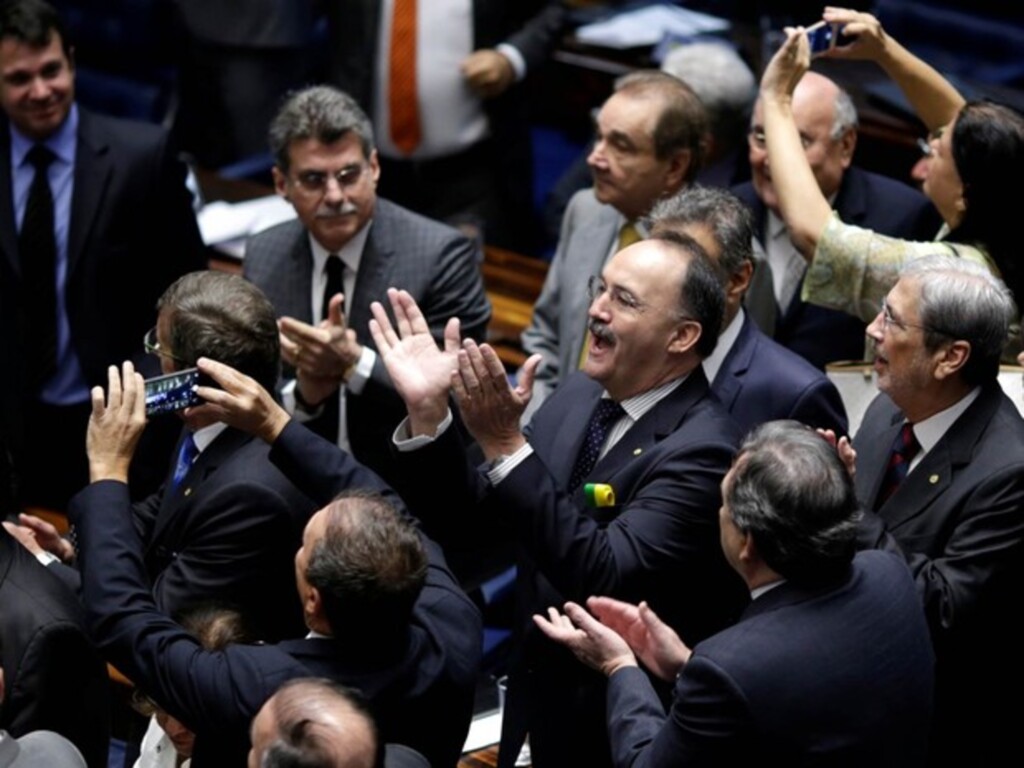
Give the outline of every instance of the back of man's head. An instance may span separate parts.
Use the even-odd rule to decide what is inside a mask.
[[[1000,358],[1016,313],[1012,294],[1003,282],[984,267],[964,259],[941,255],[936,255],[910,261],[902,271],[899,279],[913,280],[919,291],[918,315],[924,331],[925,350],[932,351],[951,341],[962,340],[970,343],[970,355],[959,372],[964,383],[973,386],[996,380]]]
[[[170,348],[180,367],[192,367],[200,357],[207,357],[228,365],[251,377],[268,390],[273,390],[278,378],[280,366],[279,338],[274,307],[262,292],[251,283],[238,276],[215,271],[187,273],[168,288],[158,301],[157,310],[168,322]]]
[[[856,532],[860,514],[851,477],[833,447],[813,430],[795,421],[776,421],[763,424],[750,433],[737,454],[731,479],[723,490],[724,509],[740,531],[751,535],[760,559],[774,572],[789,580],[805,582],[818,582],[832,579],[846,570],[856,550]]]
[[[70,60],[71,46],[65,25],[53,6],[42,0],[5,0],[0,6],[0,39],[9,38],[34,48],[43,48],[49,44],[55,31],[60,36],[64,53]]]
[[[703,165],[705,153],[705,139],[708,123],[707,113],[699,98],[690,86],[672,75],[656,70],[640,70],[620,77],[615,84],[615,94],[628,96],[632,98],[657,100],[660,112],[655,125],[653,138],[655,157],[664,160],[681,151],[688,151],[690,160],[684,181],[692,181]]]
[[[383,650],[404,642],[413,608],[425,582],[427,567],[427,556],[422,542],[414,526],[380,495],[361,492],[348,492],[335,499],[326,509],[327,519],[324,534],[312,547],[305,574],[306,580],[319,591],[325,616],[334,636],[353,644],[371,649]]]
[[[647,225],[652,237],[658,237],[668,232],[686,232],[693,227],[704,227],[710,232],[718,249],[717,264],[726,279],[741,269],[745,264],[753,261],[753,224],[749,209],[734,195],[723,189],[693,184],[673,196],[657,202],[647,219]]]
[[[326,678],[301,678],[284,683],[264,706],[257,718],[272,718],[269,745],[258,744],[263,751],[255,757],[262,768],[372,768],[375,764],[377,748],[377,734],[371,718],[359,703],[354,692]],[[260,736],[254,732],[253,746],[256,750]]]
[[[372,125],[367,115],[350,95],[330,86],[319,85],[306,88],[288,95],[270,126],[268,136],[269,145],[278,168],[284,172],[288,172],[290,161],[289,148],[292,142],[311,139],[326,145],[333,144],[350,131],[359,138],[364,157],[368,159],[375,148]]]

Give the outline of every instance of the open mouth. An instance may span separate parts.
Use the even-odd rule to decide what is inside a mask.
[[[614,346],[615,342],[615,336],[607,327],[604,323],[592,320],[589,325],[590,337],[590,353],[599,353]]]

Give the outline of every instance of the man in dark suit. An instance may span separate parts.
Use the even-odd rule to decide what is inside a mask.
[[[565,24],[566,10],[558,0],[446,0],[440,5],[404,0],[385,5],[375,0],[333,1],[325,4],[331,39],[329,69],[331,82],[354,97],[373,120],[378,132],[384,172],[383,195],[419,213],[452,223],[483,225],[482,237],[488,242],[526,252],[536,245],[532,195],[532,162],[526,94],[516,83],[542,66]],[[401,67],[404,60],[415,64],[409,70]]]
[[[942,221],[927,198],[905,184],[851,166],[857,138],[857,114],[849,95],[825,76],[809,71],[800,82],[793,96],[793,115],[803,141],[811,169],[824,195],[844,222],[902,239],[930,241],[935,238]],[[801,355],[820,369],[833,360],[860,360],[864,353],[864,324],[850,315],[803,302],[800,295],[806,263],[790,240],[779,210],[765,146],[760,99],[755,105],[749,137],[752,181],[736,188],[735,192],[753,211],[757,235],[765,251],[773,284],[753,293],[761,304],[775,300],[775,306],[751,306],[755,317],[775,318],[774,326],[762,329],[778,342]],[[756,279],[767,279],[768,270]]]
[[[605,765],[610,759],[603,727],[603,679],[576,666],[532,629],[528,616],[543,606],[605,590],[622,597],[647,595],[687,639],[702,639],[733,621],[744,599],[741,585],[720,556],[714,514],[720,502],[718,485],[738,438],[738,429],[710,393],[699,362],[713,348],[725,301],[715,267],[693,239],[677,235],[674,240],[647,240],[620,251],[604,267],[602,278],[593,282],[589,314],[592,339],[584,371],[571,376],[532,419],[525,437],[518,426],[539,357],[528,360],[518,387],[510,388],[494,349],[467,341],[460,351],[455,324],[450,325],[444,350],[437,350],[423,318],[407,294],[391,294],[401,338],[394,333],[381,307],[375,307],[375,337],[393,381],[405,400],[410,417],[396,435],[406,486],[399,490],[423,524],[445,544],[471,536],[512,536],[519,548],[517,595],[520,624],[509,679],[499,764],[511,767],[528,732],[534,765]],[[461,418],[488,460],[483,474],[468,461],[447,405],[455,368],[460,372],[455,391]],[[678,585],[698,581],[702,589],[680,591]],[[438,504],[435,489],[444,488],[444,503]]]
[[[71,46],[54,8],[39,0],[5,2],[0,12],[0,165],[0,305],[5,329],[0,357],[6,362],[3,391],[3,427],[9,436],[24,502],[63,509],[69,496],[88,481],[82,441],[88,416],[88,387],[103,380],[105,366],[141,353],[141,341],[158,295],[178,276],[206,264],[183,173],[163,129],[93,115],[74,105],[74,68]]]
[[[1020,564],[1024,549],[1024,421],[996,382],[1000,355],[1015,309],[1006,287],[982,267],[951,257],[930,257],[909,263],[867,332],[875,346],[879,395],[869,408],[855,438],[857,493],[865,509],[864,543],[898,548],[911,566],[930,627],[938,664],[934,764],[997,765],[1012,745],[1021,708],[991,696],[990,680],[1013,690],[1024,681],[1018,656],[1023,637],[1013,619],[1024,584]]]
[[[193,763],[197,767],[241,764],[249,745],[249,721],[283,682],[298,677],[327,677],[361,690],[383,739],[411,745],[437,765],[455,764],[468,728],[479,655],[480,615],[451,578],[439,547],[421,534],[398,510],[399,501],[377,477],[343,453],[340,482],[362,490],[331,500],[307,489],[326,505],[308,521],[295,561],[294,578],[309,633],[306,637],[263,646],[231,646],[220,652],[203,651],[195,639],[157,609],[146,581],[141,540],[133,525],[125,481],[132,450],[145,421],[141,379],[127,362],[120,373],[112,370],[106,399],[98,392],[88,432],[92,484],[73,499],[69,515],[79,532],[83,595],[88,624],[102,650],[118,668],[146,690],[164,710],[196,733]],[[324,443],[294,421],[276,435],[275,441],[285,453],[289,443]]]
[[[404,412],[367,333],[371,301],[382,300],[389,285],[398,285],[410,291],[424,307],[433,331],[439,339],[445,322],[451,316],[461,317],[466,334],[482,340],[491,313],[479,273],[479,252],[473,243],[452,229],[419,216],[377,197],[376,186],[380,173],[371,124],[350,96],[322,85],[297,93],[286,102],[269,130],[276,161],[274,176],[278,193],[293,204],[300,221],[284,223],[252,238],[247,248],[243,274],[267,293],[282,319],[282,355],[296,371],[295,383],[284,385],[285,402],[318,433],[352,451],[356,458],[387,478],[390,465],[390,435]],[[330,302],[337,293],[344,293],[344,307]]]
[[[737,624],[690,649],[644,602],[639,607],[601,596],[587,602],[596,619],[576,603],[566,603],[564,617],[554,607],[534,620],[549,637],[569,647],[581,660],[609,677],[607,716],[616,766],[734,766],[751,760],[773,765],[805,764],[906,766],[921,765],[926,754],[934,683],[933,658],[926,626],[909,572],[899,556],[878,551],[854,555],[859,512],[851,478],[831,445],[805,426],[785,421],[767,423],[747,438],[724,482],[720,517],[722,549],[751,592],[752,602]],[[638,667],[637,656],[658,678],[677,682],[669,717],[650,682]]]
[[[81,609],[73,592],[45,569],[5,528],[0,527],[0,696],[0,728],[17,737],[39,730],[56,731],[73,742],[93,768],[106,767],[109,741],[108,682],[106,668],[86,633]]]
[[[767,337],[746,313],[743,306],[754,270],[751,217],[744,204],[731,194],[721,189],[693,186],[655,206],[649,218],[652,236],[679,231],[696,239],[718,265],[724,282],[726,306],[722,329],[713,353],[702,361],[702,366],[714,392],[745,433],[765,422],[780,419],[794,419],[816,428],[830,429],[837,435],[846,435],[847,423],[844,406],[837,390],[825,375],[802,358]]]

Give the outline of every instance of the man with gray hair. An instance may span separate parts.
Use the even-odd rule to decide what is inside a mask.
[[[586,602],[593,616],[576,603],[566,603],[564,617],[553,607],[533,620],[549,637],[569,647],[584,662],[609,677],[607,711],[615,766],[741,765],[754,760],[770,765],[921,765],[926,753],[934,684],[933,659],[928,633],[907,567],[897,554],[872,551],[855,555],[858,509],[852,481],[831,445],[808,428],[788,420],[763,424],[746,439],[722,485],[723,503],[719,514],[722,550],[751,593],[752,601],[737,624],[690,648],[643,602],[636,606],[606,597],[592,597]],[[658,696],[637,660],[659,679],[676,682],[671,714],[666,718]]]
[[[728,191],[699,185],[690,187],[673,197],[657,203],[648,219],[648,227],[653,237],[682,233],[696,239],[718,265],[725,291],[725,314],[715,350],[701,362],[712,389],[745,433],[762,423],[777,419],[794,419],[817,428],[831,429],[838,435],[845,434],[847,426],[845,410],[838,392],[825,375],[799,356],[778,344],[761,332],[742,306],[754,272],[751,216],[743,203]]]
[[[811,169],[822,191],[843,221],[901,239],[932,241],[942,222],[927,198],[903,183],[856,168],[852,163],[857,137],[857,114],[849,95],[826,76],[808,71],[794,91],[792,110]],[[758,99],[750,125],[749,148],[752,181],[734,189],[754,214],[755,230],[771,268],[772,290],[752,291],[761,303],[770,303],[773,296],[775,306],[751,306],[752,313],[766,324],[761,329],[820,368],[830,361],[863,358],[864,324],[852,316],[802,302],[801,292],[806,262],[793,245],[779,211],[765,143],[761,103]]]
[[[1014,741],[1020,710],[990,696],[991,680],[1016,691],[1024,681],[1018,655],[1024,637],[1012,619],[1024,587],[1020,564],[1024,549],[1024,421],[996,382],[1000,357],[1014,310],[1008,289],[981,266],[946,256],[933,256],[909,263],[867,330],[876,352],[874,366],[882,392],[870,406],[855,439],[857,493],[866,510],[863,543],[898,548],[910,564],[931,630],[938,663],[936,724],[933,756],[937,764],[995,765]]]
[[[277,193],[292,204],[299,220],[282,223],[253,237],[247,247],[242,274],[266,292],[281,317],[282,356],[289,369],[283,392],[286,404],[315,431],[352,452],[362,462],[387,477],[390,464],[389,439],[404,412],[367,332],[371,302],[384,300],[387,287],[397,286],[409,291],[419,301],[438,340],[448,317],[460,317],[463,334],[482,340],[491,313],[477,266],[482,259],[478,246],[454,230],[376,197],[380,169],[372,128],[366,114],[349,95],[328,86],[315,86],[293,94],[284,104],[270,127],[269,138],[275,161],[273,172]]]

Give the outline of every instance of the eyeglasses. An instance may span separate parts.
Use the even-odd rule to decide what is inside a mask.
[[[927,139],[917,138],[917,144],[923,156],[928,157],[934,156],[935,152],[932,146],[932,142],[940,140],[945,131],[946,126],[942,126],[931,131],[928,135]]]
[[[634,314],[643,314],[647,308],[645,304],[639,300],[628,291],[617,286],[609,287],[600,275],[592,275],[588,280],[587,288],[589,300],[592,304],[597,298],[607,292],[613,305],[627,312]]]
[[[334,179],[341,190],[346,190],[358,183],[369,166],[367,163],[348,165],[335,172],[311,171],[305,171],[298,174],[294,177],[295,183],[303,190],[310,193],[322,193],[327,189],[330,179]]]
[[[751,146],[761,150],[766,150],[766,135],[763,126],[753,126],[748,133],[748,140]],[[815,142],[812,138],[800,133],[800,139],[802,147],[806,150]]]
[[[880,313],[882,317],[883,325],[883,332],[887,333],[894,326],[904,331],[914,327],[927,333],[933,333],[955,339],[955,335],[941,329],[932,326],[921,324],[915,324],[897,319],[893,314],[886,300],[882,300],[880,307]]]
[[[169,352],[162,350],[157,334],[157,329],[155,326],[147,331],[143,338],[143,347],[146,353],[167,358],[181,364],[185,364],[183,360]]]

